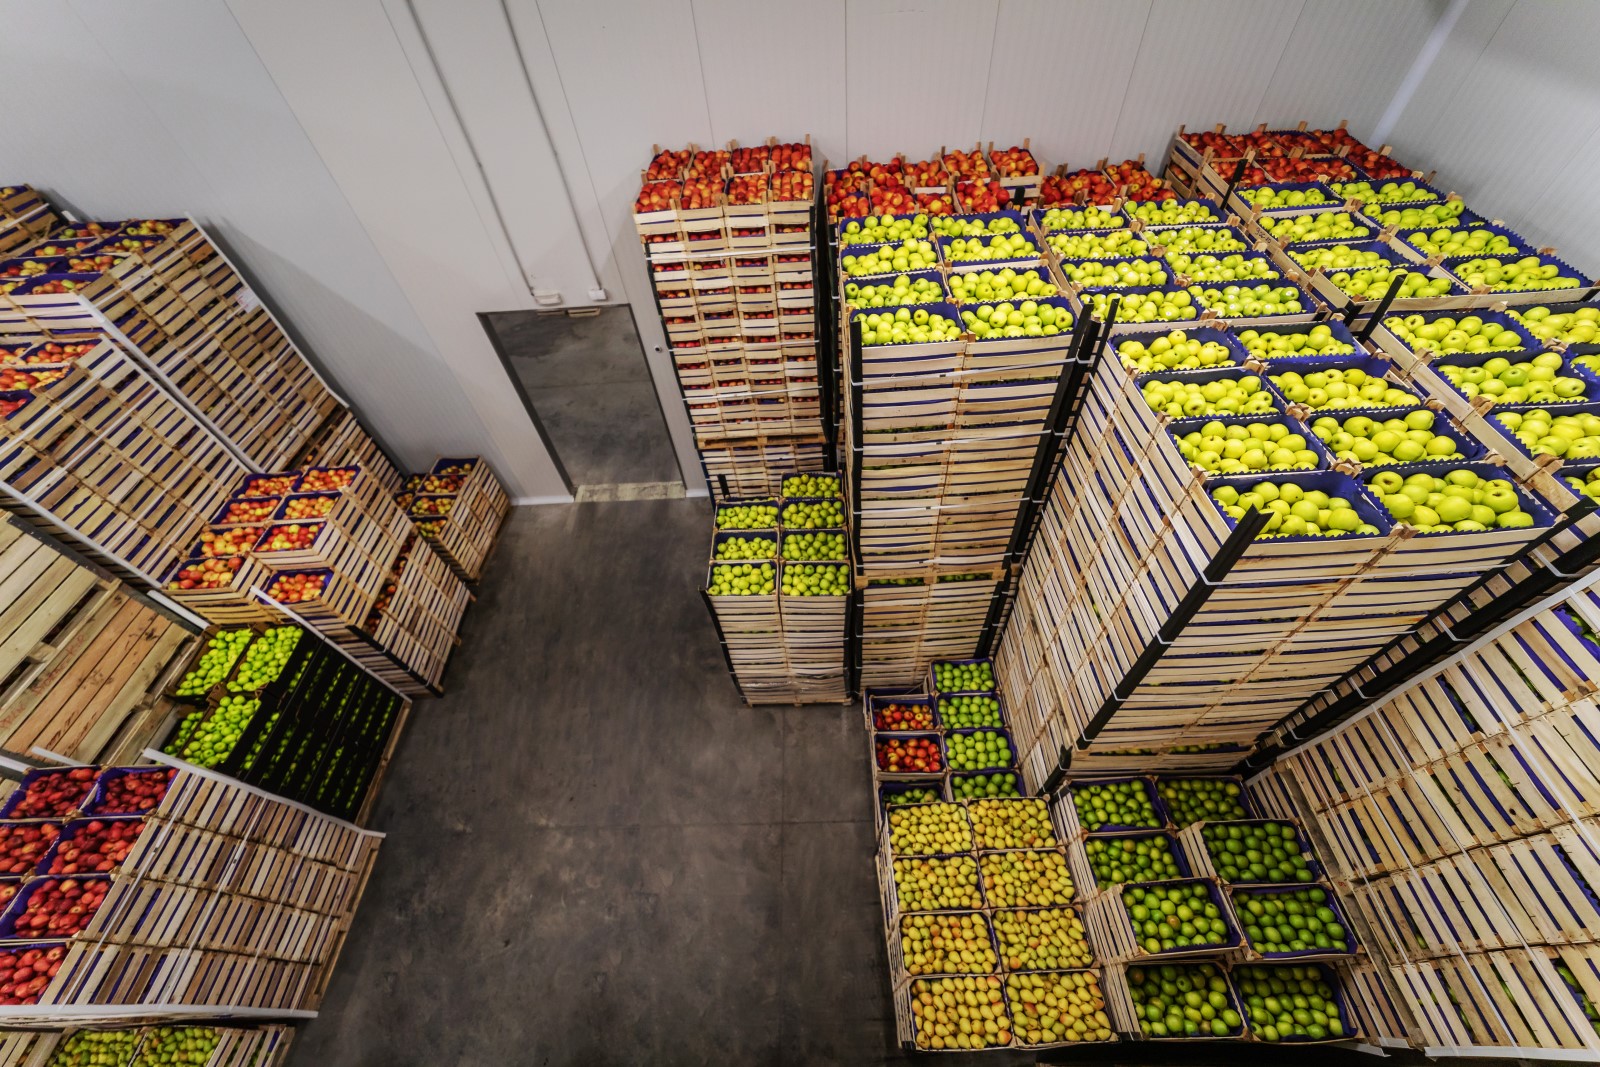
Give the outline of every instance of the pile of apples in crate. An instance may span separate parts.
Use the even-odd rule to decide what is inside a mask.
[[[0,1006],[36,1004],[65,957],[65,942],[88,927],[110,888],[113,876],[130,854],[146,825],[145,817],[159,806],[176,772],[147,766],[124,768],[74,767],[30,772],[0,808]]]

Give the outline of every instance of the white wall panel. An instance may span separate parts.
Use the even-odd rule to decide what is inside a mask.
[[[1033,150],[1050,169],[1065,162],[1072,170],[1093,165],[1108,154],[1152,0],[1002,0],[996,33],[995,60],[990,66],[982,136],[1000,146],[1009,146],[1031,137]]]
[[[942,146],[968,149],[982,137],[988,76],[994,56],[1000,0],[849,0],[844,48],[847,55],[847,155],[885,158],[902,151],[912,158],[927,159]]]
[[[1250,125],[1261,104],[1304,0],[1157,0],[1151,8],[1109,153],[1116,160],[1146,152],[1148,156],[1164,155],[1176,126]]]

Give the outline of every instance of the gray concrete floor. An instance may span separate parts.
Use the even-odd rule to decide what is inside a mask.
[[[864,729],[856,707],[748,708],[735,695],[700,593],[710,522],[705,500],[661,500],[515,509],[502,535],[445,681],[447,696],[418,703],[379,802],[374,825],[389,834],[321,1012],[296,1041],[294,1067],[394,1067],[398,1065],[850,1065],[898,1063],[873,867],[869,772]],[[939,1060],[1000,1066],[1024,1060],[997,1054]]]
[[[629,307],[600,308],[598,315],[583,317],[523,311],[487,315],[489,325],[530,400],[575,489],[590,486],[679,482],[681,477],[659,402]]]

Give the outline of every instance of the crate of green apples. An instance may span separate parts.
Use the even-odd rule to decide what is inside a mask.
[[[1302,886],[1236,887],[1230,891],[1230,900],[1247,942],[1253,951],[1264,959],[1293,959],[1332,958],[1355,953],[1355,939],[1332,891],[1325,884],[1314,884]]]
[[[1243,1009],[1221,968],[1212,962],[1109,966],[1105,974],[1106,995],[1117,1030],[1130,1037],[1146,1040],[1244,1039],[1246,1032]]]
[[[1108,832],[1166,828],[1165,816],[1158,809],[1149,779],[1140,777],[1074,780],[1068,784],[1076,823],[1090,835]]]
[[[1257,1040],[1269,1043],[1310,1043],[1348,1040],[1360,1037],[1360,1030],[1350,1012],[1337,972],[1330,966],[1318,963],[1268,964],[1254,963],[1231,967],[1229,978],[1240,1003],[1245,1007],[1251,1035]]]
[[[1169,880],[1188,877],[1192,874],[1173,836],[1165,831],[1155,830],[1145,832],[1091,836],[1081,842],[1090,872],[1096,886],[1103,889],[1114,885]]]
[[[1200,821],[1225,821],[1255,818],[1243,779],[1236,776],[1159,776],[1155,781],[1155,789],[1162,807],[1172,825],[1180,829]]]
[[[1197,875],[1219,879],[1230,885],[1270,885],[1311,883],[1321,876],[1322,869],[1312,857],[1310,847],[1298,827],[1289,820],[1251,819],[1219,822],[1196,822],[1178,833],[1179,841]]]
[[[1109,962],[1133,962],[1151,958],[1214,957],[1236,954],[1242,940],[1221,887],[1214,879],[1196,878],[1123,885],[1118,892],[1103,893],[1086,904],[1085,915],[1096,952]]]

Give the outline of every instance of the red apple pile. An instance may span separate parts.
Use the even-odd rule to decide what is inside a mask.
[[[943,762],[937,741],[933,738],[878,738],[875,746],[877,763],[880,770],[894,773],[917,772],[937,772],[943,770]]]
[[[810,144],[803,141],[773,145],[770,155],[774,170],[781,173],[786,171],[812,173],[812,153]]]
[[[340,490],[352,484],[358,469],[351,467],[316,469],[307,472],[301,480],[299,488],[303,492],[328,492]]]
[[[1009,148],[991,151],[990,159],[996,171],[1003,177],[1025,177],[1040,174],[1039,164],[1028,148],[1015,145]]]
[[[296,572],[279,575],[267,589],[267,597],[282,603],[295,603],[315,599],[319,597],[327,582],[327,574],[323,572]]]
[[[169,588],[178,590],[224,588],[232,583],[235,572],[241,568],[244,558],[237,555],[232,557],[207,559],[183,566],[169,583]]]
[[[52,878],[32,884],[38,886],[32,892],[22,913],[16,917],[13,936],[20,938],[68,938],[86,928],[112,884],[109,879]]]
[[[906,183],[916,189],[942,187],[949,186],[950,175],[943,160],[937,159],[930,159],[923,161],[905,163]]]
[[[65,954],[65,947],[59,945],[49,947],[0,949],[0,1007],[36,1004],[60,968]],[[14,886],[8,896],[16,894]]]
[[[61,824],[47,822],[43,823],[0,823],[0,875],[9,876],[25,875],[31,872],[61,832]]]
[[[245,481],[243,489],[238,491],[241,497],[280,496],[294,489],[294,474],[261,474]]]
[[[886,731],[926,731],[934,729],[933,713],[931,707],[925,704],[906,704],[894,702],[874,710],[874,729]]]
[[[70,875],[108,873],[119,867],[126,858],[145,825],[143,819],[102,820],[94,819],[87,822],[74,824],[57,849],[46,875]]]
[[[317,495],[315,496],[296,496],[288,498],[284,506],[283,518],[291,520],[299,520],[319,518],[329,515],[339,498],[335,495]]]
[[[765,202],[767,180],[764,174],[755,173],[735,174],[727,181],[726,192],[728,203],[740,205],[761,204]]]
[[[200,534],[200,555],[207,558],[239,556],[250,550],[260,539],[266,527],[259,525],[250,525],[241,527],[208,529]]]
[[[51,818],[70,814],[87,797],[97,773],[93,767],[75,767],[44,773],[28,783],[20,800],[6,816],[12,819]]]
[[[289,523],[272,525],[257,546],[256,551],[268,553],[297,550],[310,546],[321,532],[324,523]]]
[[[649,165],[644,176],[646,182],[674,181],[680,178],[689,160],[690,152],[686,149],[677,151],[663,150],[656,155]]]
[[[751,175],[763,172],[772,152],[767,145],[734,148],[731,152],[730,161],[735,175]]]
[[[278,495],[270,497],[236,500],[230,503],[219,520],[219,524],[261,523],[267,521],[282,500]]]
[[[175,768],[127,773],[107,779],[102,797],[93,807],[91,813],[101,815],[144,814],[158,807],[176,774]]]

